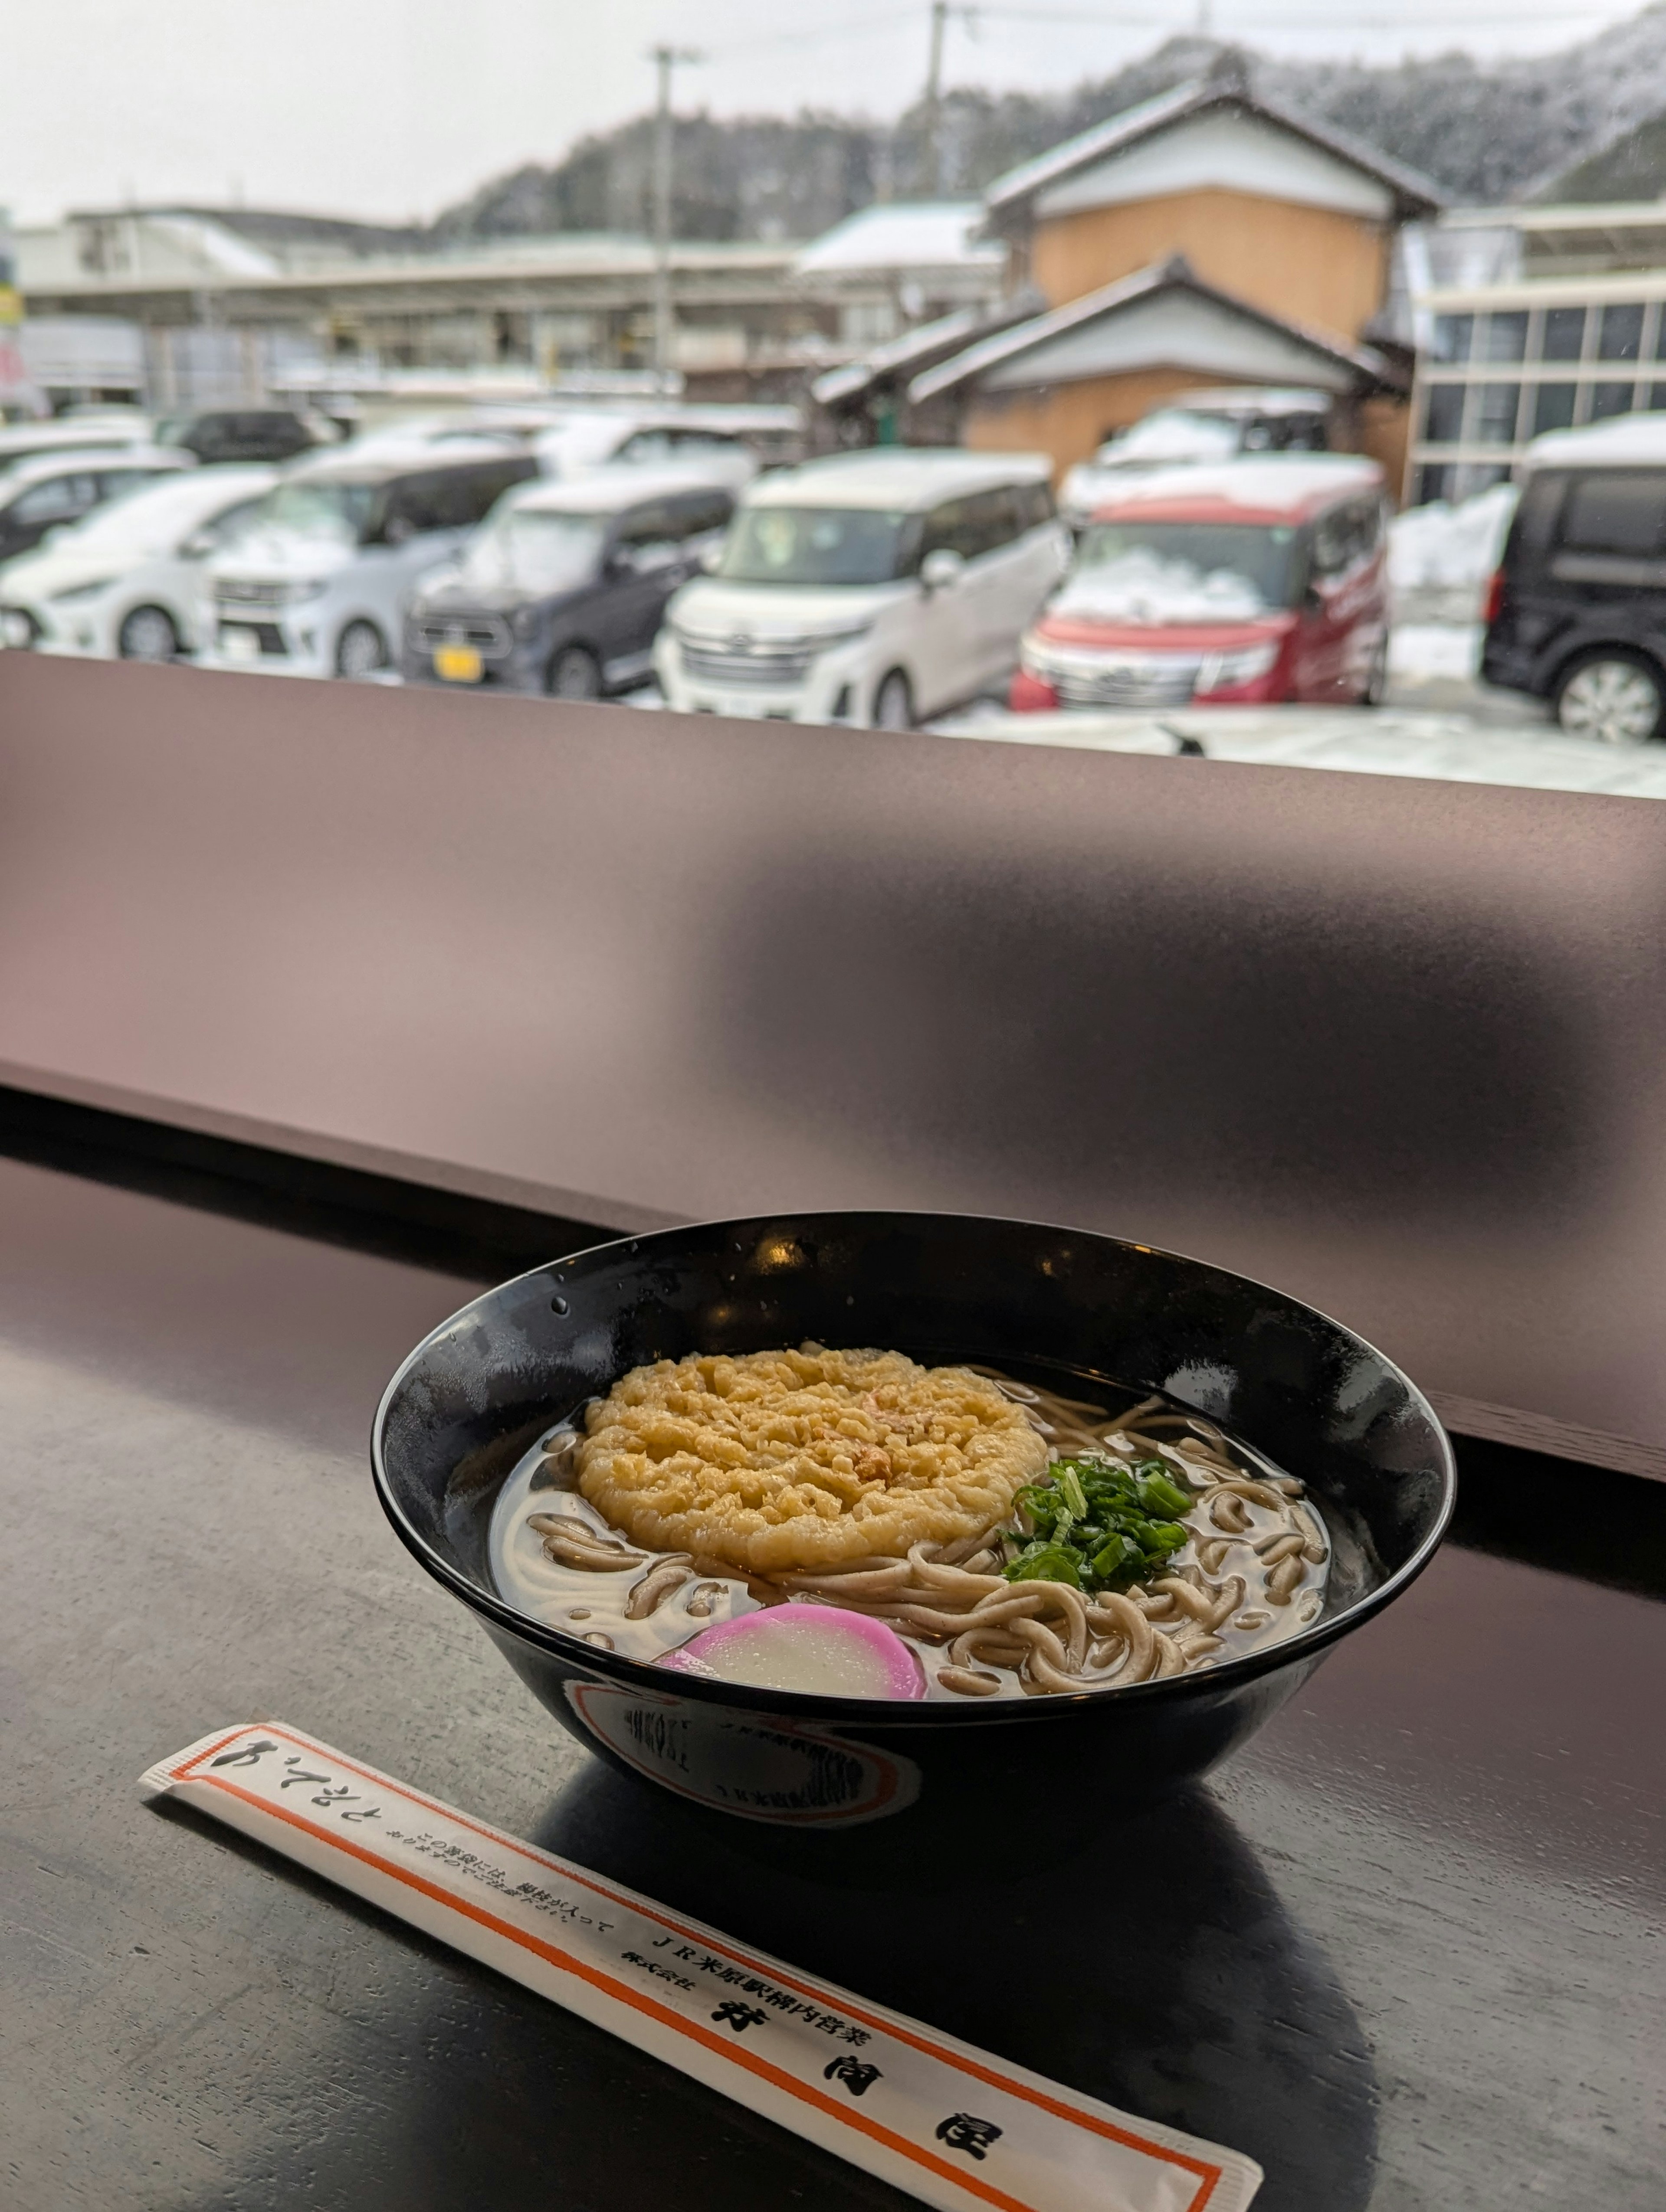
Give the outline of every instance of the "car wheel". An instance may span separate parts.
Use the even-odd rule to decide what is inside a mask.
[[[348,623],[338,641],[336,655],[337,675],[350,679],[362,679],[388,665],[388,649],[385,640],[376,624],[364,619]]]
[[[1560,726],[1566,734],[1616,745],[1639,745],[1658,737],[1666,711],[1666,684],[1655,665],[1641,655],[1616,650],[1596,653],[1578,663],[1563,677],[1556,692],[1555,710]]]
[[[909,678],[901,670],[892,670],[883,678],[875,694],[872,715],[872,726],[879,730],[904,731],[914,727],[914,708]]]
[[[170,662],[179,656],[180,643],[176,628],[168,614],[160,607],[144,606],[131,611],[122,622],[118,636],[118,653],[124,659],[154,663]]]
[[[585,647],[571,645],[556,654],[549,672],[548,690],[551,696],[575,701],[593,701],[599,698],[603,689],[601,669],[594,655]]]

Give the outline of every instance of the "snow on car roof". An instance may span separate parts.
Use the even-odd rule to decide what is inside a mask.
[[[1528,469],[1573,465],[1666,465],[1666,412],[1642,412],[1578,428],[1546,433],[1529,442],[1523,458],[1523,465]]]
[[[1034,453],[976,453],[958,448],[891,448],[829,456],[765,477],[745,493],[743,504],[923,509],[945,499],[1020,482],[1045,480],[1051,473],[1049,456]]]
[[[573,480],[532,479],[508,494],[508,500],[518,511],[569,512],[587,514],[611,514],[657,498],[725,492],[696,462],[680,468],[673,464],[663,469],[650,470],[629,465],[599,468]]]
[[[1219,503],[1263,514],[1304,515],[1329,498],[1382,486],[1383,474],[1377,464],[1362,455],[1259,455],[1213,464],[1185,464],[1140,475],[1122,489],[1109,488],[1094,509],[1097,515],[1119,514],[1158,505]]]
[[[438,443],[424,440],[402,445],[392,439],[366,441],[366,449],[357,450],[350,445],[306,458],[287,471],[292,480],[380,483],[403,475],[429,472],[514,457],[515,449],[502,437],[459,438]]]
[[[195,455],[173,449],[113,442],[108,446],[64,447],[15,463],[0,475],[0,496],[9,501],[24,487],[46,478],[78,473],[90,468],[150,469],[160,472],[193,469],[198,465]]]

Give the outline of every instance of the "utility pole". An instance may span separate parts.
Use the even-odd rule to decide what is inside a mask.
[[[702,57],[695,51],[660,45],[650,52],[658,75],[653,170],[654,248],[654,356],[657,382],[662,392],[667,389],[672,368],[673,331],[671,266],[672,150],[672,82],[673,68],[679,63],[694,63]]]
[[[931,0],[929,58],[924,102],[931,197],[940,199],[943,190],[942,106],[941,102],[943,50],[950,0]]]

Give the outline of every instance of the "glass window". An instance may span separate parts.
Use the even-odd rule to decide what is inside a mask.
[[[156,483],[159,471],[153,470],[128,468],[104,471],[99,472],[100,496],[104,499],[116,499],[148,487]]]
[[[1425,463],[1418,471],[1416,500],[1419,504],[1444,500],[1447,496],[1447,487],[1451,465],[1447,463]]]
[[[1056,508],[1050,486],[1045,480],[1016,487],[1015,495],[1019,504],[1022,529],[1028,532],[1054,521],[1056,515]]]
[[[1640,356],[1644,312],[1641,302],[1605,305],[1601,313],[1598,343],[1598,356],[1604,361],[1626,362],[1637,360]]]
[[[670,502],[673,527],[679,538],[690,538],[726,529],[733,511],[733,501],[722,491],[714,490],[684,497]]]
[[[629,510],[622,519],[616,538],[617,548],[632,570],[647,574],[672,564],[680,557],[684,529],[667,501],[657,501]]]
[[[927,517],[921,541],[921,558],[939,550],[953,550],[969,561],[988,550],[987,495],[943,502]]]
[[[1121,596],[1131,605],[1195,601],[1204,610],[1192,618],[1207,620],[1210,597],[1221,600],[1214,618],[1249,618],[1260,611],[1289,606],[1294,599],[1298,532],[1286,525],[1123,520],[1091,525],[1080,540],[1068,592],[1085,607]],[[1347,532],[1337,532],[1338,550],[1346,544]]]
[[[1657,383],[1649,387],[1645,404],[1650,411],[1666,410],[1666,384]]]
[[[1481,357],[1492,362],[1520,362],[1525,357],[1529,314],[1526,310],[1493,313],[1486,319]]]
[[[672,433],[664,428],[635,432],[621,445],[616,458],[621,463],[631,465],[648,465],[670,462],[673,453]]]
[[[277,486],[257,507],[252,520],[257,525],[299,536],[351,543],[358,541],[369,519],[374,495],[369,484],[298,481]]]
[[[1659,545],[1666,517],[1666,472],[1628,471],[1590,475],[1572,480],[1563,513],[1559,540],[1564,548],[1594,552],[1633,555],[1653,553]]]
[[[1533,413],[1533,432],[1534,435],[1570,427],[1574,418],[1578,386],[1572,382],[1543,383],[1537,387]]]
[[[21,494],[12,505],[10,514],[19,524],[33,525],[52,522],[84,514],[96,503],[99,495],[95,479],[88,473],[52,477]]]
[[[1435,318],[1432,351],[1433,359],[1443,363],[1461,363],[1468,361],[1470,357],[1475,318],[1473,314],[1441,314]]]
[[[921,545],[922,556],[939,548],[955,550],[969,562],[1010,543],[1021,527],[1012,492],[1004,489],[974,495],[942,505],[927,519]]]
[[[1431,384],[1427,389],[1424,438],[1430,443],[1456,444],[1461,439],[1466,386],[1460,384]]]
[[[488,590],[507,588],[539,594],[551,594],[575,589],[591,580],[596,570],[607,525],[607,517],[569,512],[541,511],[512,506],[483,526],[468,542],[459,570],[462,581]]]
[[[1515,442],[1521,387],[1515,384],[1486,384],[1478,386],[1471,422],[1470,436],[1481,444],[1506,445]]]
[[[1586,309],[1580,307],[1552,307],[1545,312],[1542,356],[1547,361],[1577,361],[1582,356]]]
[[[1590,419],[1594,422],[1609,419],[1633,411],[1635,387],[1631,381],[1599,381],[1592,386]]]
[[[718,432],[702,429],[678,429],[672,434],[672,451],[676,458],[684,461],[700,458],[727,458],[738,455],[744,451],[739,440]]]
[[[730,533],[719,573],[732,580],[767,585],[866,585],[891,580],[913,573],[918,565],[919,518],[904,511],[767,505],[741,509]]]

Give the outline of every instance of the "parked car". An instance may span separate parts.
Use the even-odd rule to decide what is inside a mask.
[[[1065,570],[1069,539],[1055,515],[1045,456],[891,448],[833,456],[763,477],[742,499],[714,573],[690,582],[673,599],[654,659],[667,703],[680,710],[901,728],[970,697],[1010,669],[1019,635]]]
[[[202,565],[277,479],[271,467],[231,466],[170,472],[96,510],[54,537],[52,543],[12,562],[0,579],[0,644],[61,654],[163,661],[197,653],[208,637],[207,608],[202,588]]]
[[[507,495],[466,544],[455,565],[426,580],[413,599],[405,631],[404,671],[408,679],[592,699],[630,688],[651,673],[651,648],[668,599],[721,543],[733,504],[724,489],[622,467],[568,483],[535,483]]]
[[[65,453],[119,451],[151,444],[149,422],[141,416],[113,417],[101,414],[85,417],[66,417],[0,426],[0,477],[23,463]]]
[[[666,406],[646,409],[578,408],[533,437],[532,444],[546,474],[567,481],[601,468],[620,466],[660,470],[669,466],[697,466],[708,481],[737,491],[757,474],[759,463],[743,428],[724,420],[725,410]]]
[[[1134,482],[1100,507],[1079,541],[1069,579],[1025,637],[1009,699],[1014,710],[1249,702],[1377,703],[1386,684],[1389,623],[1383,472],[1366,459],[1337,455],[1271,457],[1176,469]]]
[[[337,442],[333,428],[317,417],[308,418],[289,408],[246,408],[213,410],[167,419],[158,425],[157,443],[188,451],[204,464],[287,461],[320,445]]]
[[[538,474],[532,455],[487,444],[387,449],[366,457],[349,447],[298,463],[257,507],[236,537],[206,564],[205,582],[215,608],[215,635],[204,664],[297,675],[364,677],[390,665],[398,652],[410,595],[421,577],[451,557],[503,492]]]
[[[1322,392],[1250,386],[1195,392],[1154,410],[1106,441],[1091,459],[1067,471],[1061,491],[1061,508],[1073,529],[1082,529],[1099,506],[1127,486],[1130,475],[1183,464],[1220,462],[1243,453],[1327,451],[1331,398]]]
[[[1557,720],[1568,734],[1615,744],[1639,744],[1666,736],[1666,413],[1652,413],[1544,435],[1527,447],[1523,491],[1487,599],[1481,673],[1488,683],[1554,701]]]
[[[101,505],[158,478],[196,465],[190,456],[143,446],[118,450],[58,451],[18,463],[0,476],[0,564],[33,550],[51,532],[80,520]]]

